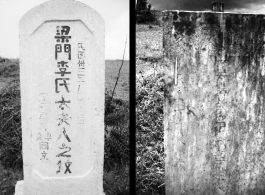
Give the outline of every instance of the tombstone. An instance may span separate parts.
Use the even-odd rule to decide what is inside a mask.
[[[22,17],[19,23],[20,35],[20,59],[21,101],[23,156],[24,180],[24,195],[49,194],[65,194],[69,195],[76,194],[103,194],[104,129],[104,97],[105,69],[104,48],[105,40],[104,22],[101,16],[94,10],[85,4],[72,0],[51,0],[32,9]]]
[[[244,195],[265,194],[265,166],[265,130],[265,95],[264,91],[265,81],[265,51],[264,47],[265,33],[265,15],[206,12],[164,11],[163,16],[164,23],[163,28],[163,41],[165,80],[164,131],[165,149],[165,183],[167,195],[188,195],[192,194],[215,195],[229,195],[240,194]]]

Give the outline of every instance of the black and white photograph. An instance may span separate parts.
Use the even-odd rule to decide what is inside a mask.
[[[265,118],[264,110],[265,86],[265,36],[265,2],[245,0],[234,1],[184,0],[136,0],[136,14],[136,126],[136,194],[197,195],[239,195],[265,194],[264,178],[265,166],[264,140]]]
[[[96,0],[0,0],[0,7],[0,153],[0,195],[61,195],[82,195],[86,194],[97,195],[105,195],[130,194],[129,103],[129,74],[130,64],[129,53],[130,43],[129,20],[129,0]]]
[[[206,0],[136,0],[132,2],[125,0],[0,0],[0,195],[158,195],[265,195],[265,17],[265,0],[214,1]]]

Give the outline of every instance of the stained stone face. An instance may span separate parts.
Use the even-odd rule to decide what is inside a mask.
[[[104,22],[98,13],[86,5],[72,0],[63,1],[57,0],[52,0],[29,11],[20,21],[20,44],[21,78],[22,120],[23,142],[24,184],[24,194],[103,194],[102,182],[104,143],[104,58]]]
[[[165,141],[165,177],[166,195],[173,195],[177,194],[230,195],[238,194],[242,195],[265,194],[265,179],[264,175],[265,169],[265,149],[264,138],[265,118],[264,105],[265,95],[264,91],[265,81],[264,74],[265,60],[264,56],[265,50],[264,45],[265,35],[265,15],[200,12],[178,11],[163,11],[163,18],[164,22],[163,29],[163,45],[165,69],[165,94],[164,117]]]

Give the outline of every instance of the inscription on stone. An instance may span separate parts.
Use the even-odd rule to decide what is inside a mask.
[[[102,177],[104,149],[104,74],[105,70],[104,63],[104,22],[100,15],[85,4],[72,0],[51,0],[29,11],[20,21],[20,39],[21,81],[23,154],[25,195],[46,194],[103,194],[103,181]]]

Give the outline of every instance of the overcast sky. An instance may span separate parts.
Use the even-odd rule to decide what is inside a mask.
[[[105,21],[105,59],[122,59],[124,49],[125,45],[126,35],[129,39],[129,0],[77,0],[86,4],[98,12],[102,16]],[[0,56],[6,58],[19,58],[19,32],[18,27],[20,18],[32,8],[42,3],[47,2],[47,0],[0,0]],[[127,43],[125,55],[125,59],[129,60],[129,41]]]
[[[152,9],[169,10],[178,10],[201,11],[211,11],[211,7],[212,3],[215,0],[146,0],[152,5]],[[252,13],[265,14],[265,0],[222,0],[224,1],[219,1],[224,3],[224,7],[225,11],[229,12],[244,13]]]

